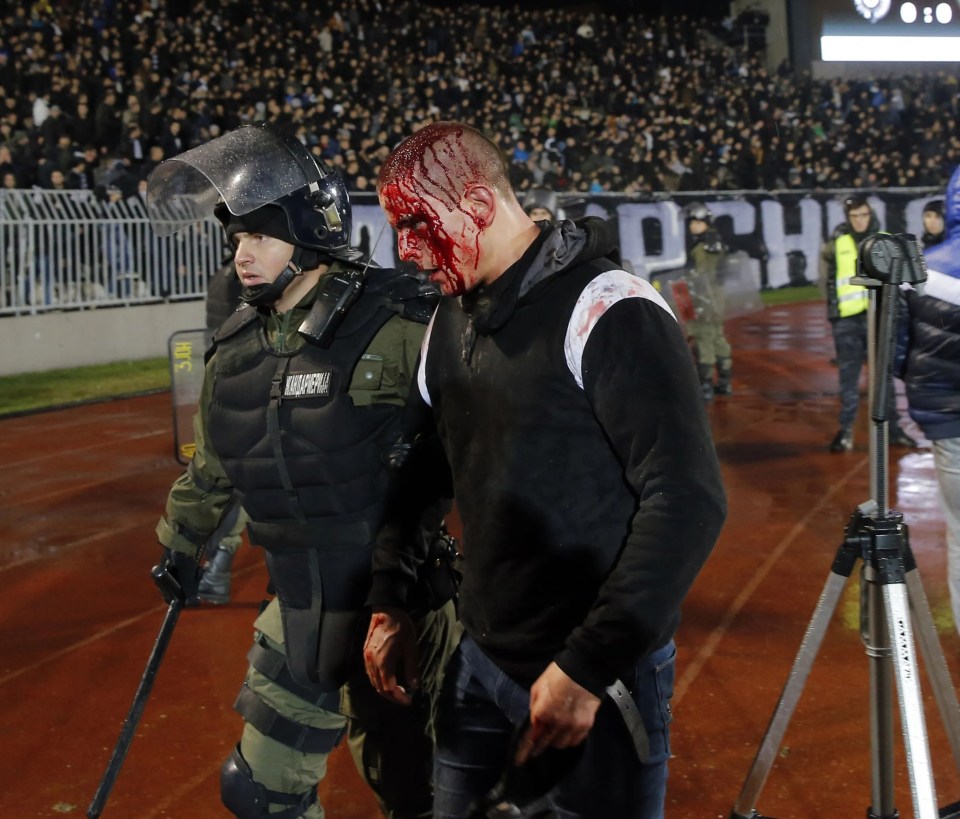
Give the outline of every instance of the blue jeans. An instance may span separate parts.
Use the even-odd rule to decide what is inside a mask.
[[[575,770],[550,793],[550,806],[556,819],[663,819],[669,752],[670,699],[674,680],[675,648],[672,641],[638,663],[632,679],[622,680],[632,694],[647,730],[650,749],[650,763],[641,765],[620,711],[608,697],[604,697],[594,725],[585,741],[584,752]],[[464,819],[470,806],[500,780],[515,727],[523,721],[529,711],[529,691],[512,680],[487,658],[470,638],[465,636],[447,668],[437,719],[437,741],[434,762],[434,819]]]

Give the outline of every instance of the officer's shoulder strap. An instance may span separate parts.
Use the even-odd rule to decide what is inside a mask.
[[[369,291],[377,294],[386,308],[410,320],[422,323],[428,323],[439,300],[439,292],[433,285],[424,282],[416,277],[391,268],[377,268],[367,270],[367,286]]]
[[[220,326],[214,333],[210,346],[205,356],[208,361],[219,343],[236,335],[257,319],[257,308],[243,302]]]

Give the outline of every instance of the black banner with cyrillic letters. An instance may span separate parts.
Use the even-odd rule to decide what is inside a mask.
[[[731,249],[745,252],[763,289],[810,284],[818,279],[818,258],[821,245],[845,219],[841,201],[854,191],[802,192],[697,194],[683,193],[641,198],[620,194],[549,194],[557,216],[572,218],[593,215],[615,220],[619,233],[621,252],[627,268],[645,279],[655,279],[659,273],[684,268],[686,261],[683,207],[693,201],[706,203],[724,240]],[[922,234],[922,210],[929,200],[942,197],[942,191],[931,189],[873,190],[866,195],[884,230],[894,233]],[[353,194],[353,241],[368,253],[386,220],[374,197]],[[373,251],[375,260],[383,266],[397,266],[396,241],[387,230]]]

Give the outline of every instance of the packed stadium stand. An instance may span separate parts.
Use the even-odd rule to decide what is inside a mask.
[[[9,8],[0,19],[0,175],[4,188],[91,188],[103,199],[133,196],[156,163],[244,123],[271,120],[286,123],[343,175],[352,190],[370,190],[388,148],[423,121],[461,118],[496,136],[511,161],[516,188],[544,187],[559,191],[647,193],[681,190],[769,190],[942,185],[960,159],[960,87],[955,67],[940,72],[858,79],[817,79],[786,64],[768,71],[755,37],[744,38],[731,20],[652,17],[585,6],[544,10],[452,3],[445,6],[400,0],[350,0],[344,3],[244,0],[193,3],[103,0],[79,4],[44,0]]]

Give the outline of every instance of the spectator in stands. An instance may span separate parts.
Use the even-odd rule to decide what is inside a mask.
[[[165,158],[163,149],[160,145],[154,144],[149,147],[147,157],[140,166],[139,171],[139,175],[140,179],[147,179],[154,168],[158,166]]]
[[[58,167],[53,167],[49,176],[49,184],[45,186],[50,189],[62,191],[67,189],[65,173]]]
[[[83,146],[93,146],[96,142],[96,124],[87,102],[81,98],[76,105],[76,114],[70,120],[70,134],[74,143]]]
[[[99,191],[111,187],[119,188],[124,197],[131,195],[137,190],[137,176],[131,172],[128,161],[122,157],[112,155],[104,158],[95,171],[95,188]]]
[[[111,151],[115,150],[120,140],[122,126],[117,105],[117,96],[113,86],[107,88],[101,101],[97,106],[94,115],[95,141],[104,149]]]
[[[77,190],[88,189],[90,188],[86,162],[82,154],[73,154],[66,176],[66,186],[70,189]]]
[[[17,187],[17,185],[8,186],[6,183],[6,177],[11,176],[16,183],[17,168],[14,162],[12,153],[7,145],[0,143],[0,178],[4,178],[4,187]]]
[[[137,176],[142,175],[142,168],[148,157],[148,148],[139,123],[135,121],[128,125],[119,144],[118,152],[124,159],[133,174]]]
[[[38,125],[39,134],[46,146],[58,145],[62,137],[70,138],[69,131],[70,129],[68,120],[62,115],[62,111],[58,105],[52,105],[49,110],[49,113],[40,125]]]
[[[326,160],[352,149],[371,164],[360,173],[370,178],[384,159],[371,160],[367,139],[389,148],[406,135],[402,123],[453,115],[470,120],[510,149],[523,140],[530,164],[519,164],[521,186],[545,185],[557,190],[736,190],[760,186],[802,188],[940,186],[960,159],[959,100],[954,78],[941,71],[910,78],[820,79],[783,70],[770,74],[760,59],[726,43],[754,41],[759,27],[724,29],[714,21],[675,16],[653,19],[627,12],[582,14],[573,10],[490,10],[470,3],[447,8],[348,0],[339,17],[320,15],[316,22],[297,12],[291,0],[278,0],[269,10],[278,16],[278,32],[260,33],[251,21],[264,0],[252,0],[246,15],[224,14],[221,5],[201,0],[190,7],[191,25],[180,24],[170,3],[144,13],[141,4],[109,3],[96,18],[74,19],[65,9],[22,19],[17,9],[0,17],[5,37],[0,46],[0,115],[13,112],[12,131],[25,130],[30,147],[24,185],[37,180],[42,126],[51,127],[54,106],[61,108],[76,147],[93,143],[101,155],[116,152],[125,128],[138,120],[147,146],[162,141],[168,157],[244,122],[265,119],[303,123],[314,138],[324,132],[332,109],[352,137],[323,147]],[[317,68],[304,59],[310,48],[330,47],[330,57]],[[634,133],[642,143],[642,155],[626,162]],[[704,29],[726,38],[725,44],[699,36]],[[165,133],[168,119],[179,122],[179,134]],[[615,164],[587,162],[593,156],[615,158]],[[641,105],[634,88],[650,88]],[[590,151],[577,150],[589,135]],[[67,81],[64,64],[78,77]],[[368,106],[342,100],[370,100]],[[409,109],[410,99],[426,101]]]
[[[46,154],[53,166],[63,171],[67,171],[74,165],[74,146],[68,134],[61,134],[55,143],[50,144],[46,150]]]
[[[163,151],[165,156],[173,157],[185,151],[188,146],[182,132],[182,127],[179,120],[174,120],[167,124],[159,139],[159,144]]]
[[[6,96],[6,88],[13,87],[14,74],[13,67],[10,62],[10,52],[0,41],[0,89],[3,93],[0,96]]]

